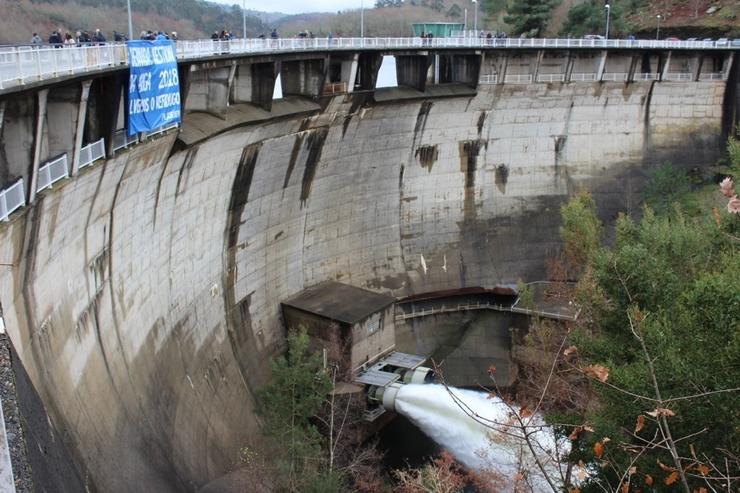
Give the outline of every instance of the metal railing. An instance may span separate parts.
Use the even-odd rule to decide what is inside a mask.
[[[603,81],[624,82],[628,80],[628,73],[603,73],[601,80]]]
[[[570,79],[571,82],[592,82],[596,81],[596,73],[572,73]]]
[[[347,93],[347,82],[337,82],[335,83],[329,83],[325,84],[323,92],[325,94],[332,94]]]
[[[67,155],[66,153],[61,156],[48,162],[39,168],[38,173],[38,178],[36,191],[39,192],[47,188],[51,188],[53,184],[60,180],[69,176]]]
[[[0,47],[0,89],[23,84],[115,66],[127,63],[127,51],[124,44],[109,44],[108,45],[61,48],[45,47],[41,48],[25,46],[19,47]]]
[[[25,206],[25,191],[22,177],[9,187],[1,191],[0,192],[0,220],[7,221],[10,214],[21,207]]]
[[[667,72],[663,78],[663,80],[678,81],[691,81],[693,76],[691,73],[677,72]]]
[[[146,135],[147,138],[162,134],[172,129],[178,128],[180,124],[176,123],[174,123],[169,125],[160,127],[152,132],[148,132]]]
[[[479,84],[497,84],[498,82],[498,74],[484,74],[486,75],[481,75],[479,78]]]
[[[547,83],[564,82],[565,78],[565,74],[556,74],[538,74],[537,78],[537,82]]]
[[[113,136],[113,152],[129,147],[127,146],[133,145],[139,142],[138,135],[128,136],[127,129],[123,128],[116,131]]]
[[[721,44],[711,41],[677,41],[655,40],[505,38],[456,37],[425,39],[417,37],[385,37],[381,38],[305,38],[210,40],[178,41],[176,45],[178,59],[195,59],[230,54],[285,52],[320,50],[380,49],[385,50],[427,48],[499,48],[512,49],[523,48],[666,49],[707,49],[727,51],[738,49],[730,44]],[[20,46],[0,47],[0,90],[11,87],[37,81],[127,64],[127,51],[124,43],[107,43],[109,44],[66,47],[38,46]]]
[[[722,73],[703,73],[699,75],[699,80],[702,81],[722,81],[727,79],[726,74]]]
[[[533,78],[531,74],[507,74],[504,79],[504,83],[511,84],[527,84],[531,83]]]
[[[78,168],[80,169],[91,164],[98,159],[104,158],[106,154],[105,149],[105,141],[103,137],[101,139],[85,146],[80,149],[80,156]]]
[[[453,313],[462,311],[477,310],[485,310],[489,309],[499,311],[511,311],[511,305],[505,305],[486,302],[477,302],[475,303],[462,303],[448,306],[444,305],[427,309],[423,309],[418,311],[414,309],[410,312],[405,312],[395,316],[395,321],[403,321],[409,319],[447,313]]]
[[[635,73],[633,77],[633,80],[637,81],[641,81],[658,80],[659,78],[659,74],[657,73]]]

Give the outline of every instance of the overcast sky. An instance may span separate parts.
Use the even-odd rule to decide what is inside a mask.
[[[336,12],[336,11],[360,7],[361,0],[275,0],[267,3],[263,0],[245,0],[246,9],[276,12],[281,12],[291,14],[307,12]],[[220,3],[231,5],[235,4],[241,5],[243,0],[210,0]],[[363,0],[365,8],[374,6],[374,0]]]

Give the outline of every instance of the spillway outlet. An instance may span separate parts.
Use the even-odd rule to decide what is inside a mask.
[[[398,352],[392,352],[369,367],[365,366],[359,369],[354,379],[354,383],[363,385],[365,389],[367,406],[364,415],[364,419],[369,422],[374,422],[387,411],[395,412],[395,397],[400,387],[406,384],[418,384],[433,383],[436,375],[432,369],[421,365],[426,359],[426,357]]]

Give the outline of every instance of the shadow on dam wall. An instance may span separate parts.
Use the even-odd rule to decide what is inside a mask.
[[[0,271],[0,299],[8,332],[39,398],[24,406],[27,413],[42,401],[56,436],[64,438],[59,453],[77,465],[69,483],[103,491],[139,492],[143,485],[164,492],[197,489],[225,473],[237,460],[240,447],[256,445],[259,428],[252,391],[269,379],[269,358],[285,346],[278,303],[308,286],[330,279],[397,295],[542,279],[546,258],[558,248],[559,206],[576,190],[591,190],[605,222],[639,206],[641,189],[653,170],[667,158],[685,167],[710,164],[721,152],[724,83],[559,84],[480,86],[476,96],[359,105],[340,95],[312,113],[230,129],[188,148],[174,145],[175,135],[147,141],[41,194],[41,199],[0,227],[0,258],[14,264]],[[410,345],[425,342],[421,331],[408,341]],[[68,480],[50,471],[53,481]]]

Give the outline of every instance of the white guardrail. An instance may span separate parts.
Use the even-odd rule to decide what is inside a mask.
[[[128,136],[127,129],[123,128],[116,131],[113,136],[113,152],[129,147],[127,146],[133,145],[139,142],[138,133],[132,136]]]
[[[39,192],[47,188],[51,188],[53,184],[60,180],[69,176],[67,155],[66,153],[61,156],[48,162],[40,167],[38,173],[38,178],[36,191]]]
[[[7,221],[10,214],[21,207],[25,206],[25,192],[23,179],[21,178],[12,185],[4,190],[0,191],[0,221]]]
[[[80,169],[91,164],[97,160],[105,157],[105,141],[103,137],[101,139],[85,146],[80,149],[79,169]]]
[[[388,38],[310,38],[212,40],[177,41],[177,55],[180,60],[193,59],[228,54],[284,52],[316,50],[391,49],[425,48],[525,48],[668,49],[702,49],[731,50],[739,48],[728,43],[709,41],[628,40],[511,38],[474,38],[468,37],[423,39],[418,37]],[[0,47],[0,90],[28,83],[127,64],[127,51],[123,43],[67,47],[45,45],[39,46],[12,46]]]

